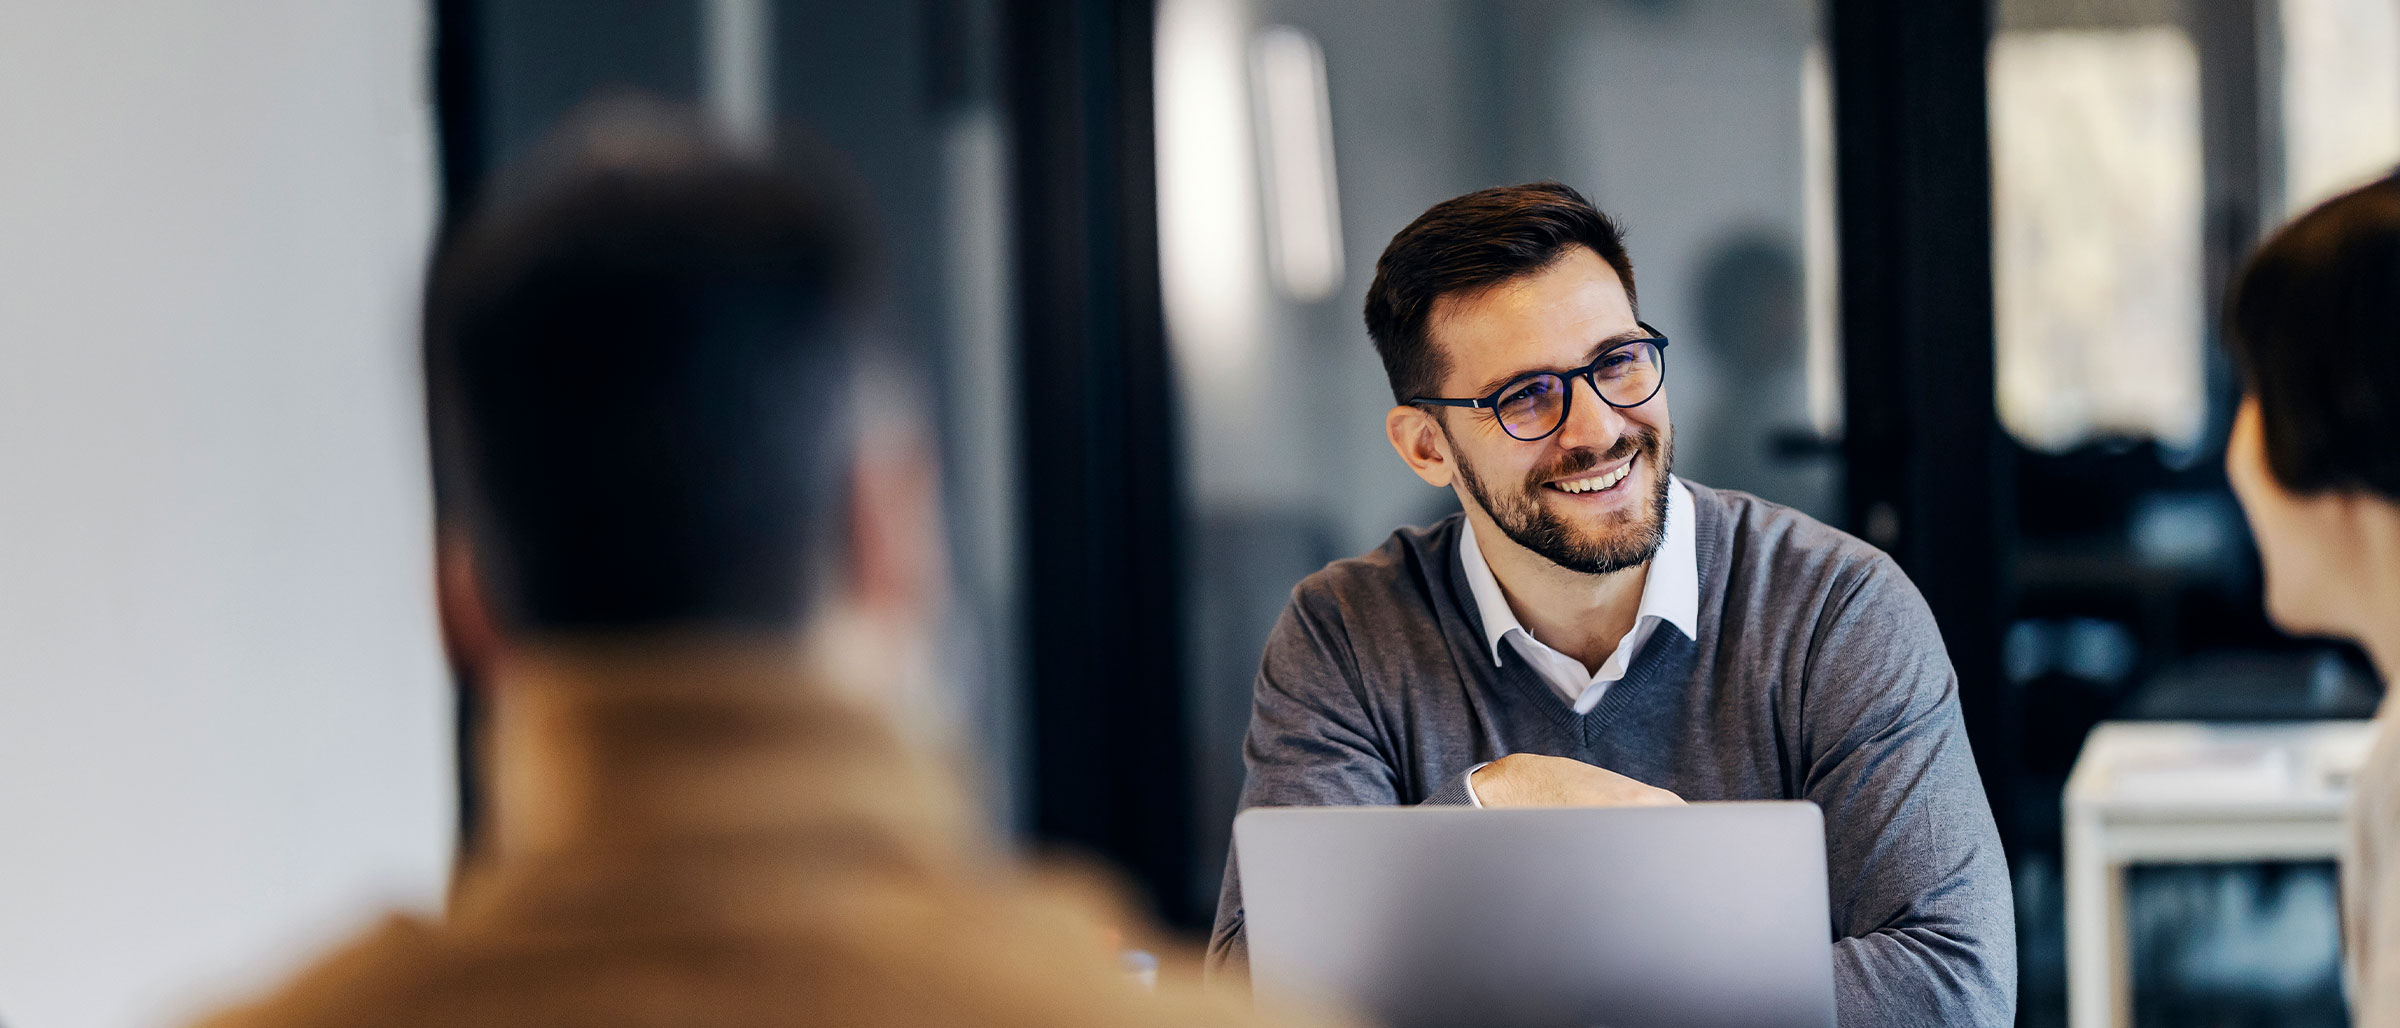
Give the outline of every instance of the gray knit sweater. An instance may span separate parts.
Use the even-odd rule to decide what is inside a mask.
[[[1465,804],[1465,771],[1514,751],[1570,757],[1613,770],[1693,800],[1808,799],[1824,810],[1839,1021],[1842,1026],[2012,1025],[2017,988],[2013,909],[2007,869],[1959,715],[1956,678],[1934,620],[1914,585],[1882,552],[1785,507],[1687,482],[1694,500],[1701,592],[1697,641],[1664,623],[1595,710],[1579,716],[1509,646],[1496,669],[1458,556],[1463,516],[1394,533],[1376,552],[1330,565],[1301,582],[1270,636],[1256,683],[1241,806]],[[1209,951],[1212,972],[1247,969],[1238,868],[1229,864]]]

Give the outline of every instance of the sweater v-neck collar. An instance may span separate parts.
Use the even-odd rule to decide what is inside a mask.
[[[1449,621],[1452,649],[1461,651],[1453,663],[1502,680],[1561,728],[1577,732],[1585,746],[1655,681],[1688,666],[1717,619],[1710,616],[1712,606],[1720,603],[1725,511],[1723,501],[1708,487],[1677,479],[1692,499],[1693,543],[1699,603],[1691,632],[1657,632],[1637,656],[1625,674],[1590,712],[1579,713],[1519,654],[1511,652],[1494,671],[1482,620],[1461,551],[1463,533],[1471,531],[1462,512],[1447,517],[1436,536],[1439,561],[1446,571],[1447,594],[1443,621]]]
[[[1513,646],[1540,678],[1581,711],[1627,677],[1658,632],[1669,625],[1696,639],[1700,588],[1692,497],[1680,481],[1670,476],[1666,496],[1662,544],[1643,568],[1643,582],[1633,626],[1619,638],[1616,650],[1595,670],[1534,637],[1513,610],[1495,574],[1481,552],[1478,537],[1470,523],[1458,533],[1460,560],[1482,633],[1489,643],[1494,667],[1502,666],[1502,650]]]

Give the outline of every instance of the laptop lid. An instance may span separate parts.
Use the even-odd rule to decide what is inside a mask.
[[[1467,1024],[1509,1028],[1710,1028],[1714,1026],[1829,1028],[1834,1024],[1830,923],[1821,812],[1806,802],[1757,802],[1646,808],[1313,807],[1252,809],[1239,815],[1234,827],[1254,988],[1349,1004],[1396,1028]]]

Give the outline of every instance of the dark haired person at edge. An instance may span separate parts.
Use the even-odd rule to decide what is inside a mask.
[[[2016,959],[2011,891],[1992,816],[1961,723],[1953,671],[1926,603],[1887,555],[1793,510],[1675,478],[1665,329],[1638,321],[1632,266],[1615,225],[1570,187],[1545,183],[1480,191],[1438,204],[1398,234],[1380,258],[1364,314],[1396,398],[1385,427],[1397,453],[1427,484],[1455,491],[1463,511],[1428,528],[1402,528],[1374,553],[1334,563],[1300,583],[1270,637],[1256,681],[1242,807],[1357,804],[1582,805],[1679,804],[1688,800],[1806,799],[1822,806],[1827,834],[1833,958],[1840,1023],[1847,1027],[2010,1026],[2015,1014]],[[1212,969],[1240,973],[1246,962],[1238,871],[1229,868],[1211,944]]]
[[[949,770],[902,740],[911,711],[892,694],[935,574],[931,472],[918,449],[890,444],[914,420],[861,381],[876,362],[861,255],[845,195],[770,164],[713,151],[664,111],[593,117],[439,249],[427,290],[425,340],[439,527],[439,584],[446,643],[490,699],[488,836],[464,867],[444,920],[395,915],[266,999],[210,1022],[216,1028],[837,1026],[1183,1026],[1263,1024],[1239,1002],[1200,994],[1196,959],[1147,993],[1130,980],[1111,941],[1123,922],[1079,879],[1034,876],[1002,860]]]
[[[2386,686],[2400,679],[2400,175],[2331,199],[2275,233],[2249,261],[2230,292],[2226,338],[2240,368],[2245,390],[2225,454],[2229,478],[2250,522],[2263,562],[2268,614],[2286,632],[2351,639],[2364,648]],[[2355,1024],[2400,1027],[2400,743],[2391,726],[2395,713],[2388,693],[2377,718],[2381,734],[2357,780],[2341,874],[2345,959]]]

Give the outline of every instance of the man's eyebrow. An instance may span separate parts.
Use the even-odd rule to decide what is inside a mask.
[[[1637,327],[1616,333],[1599,341],[1587,353],[1586,361],[1596,360],[1603,353],[1612,348],[1637,339],[1650,338],[1650,331]]]
[[[1597,360],[1601,354],[1612,348],[1633,340],[1647,338],[1651,335],[1648,331],[1637,326],[1611,335],[1599,341],[1587,352],[1586,361]],[[1565,369],[1537,368],[1516,371],[1485,382],[1474,391],[1473,396],[1484,397],[1525,376],[1546,371],[1563,373]]]

